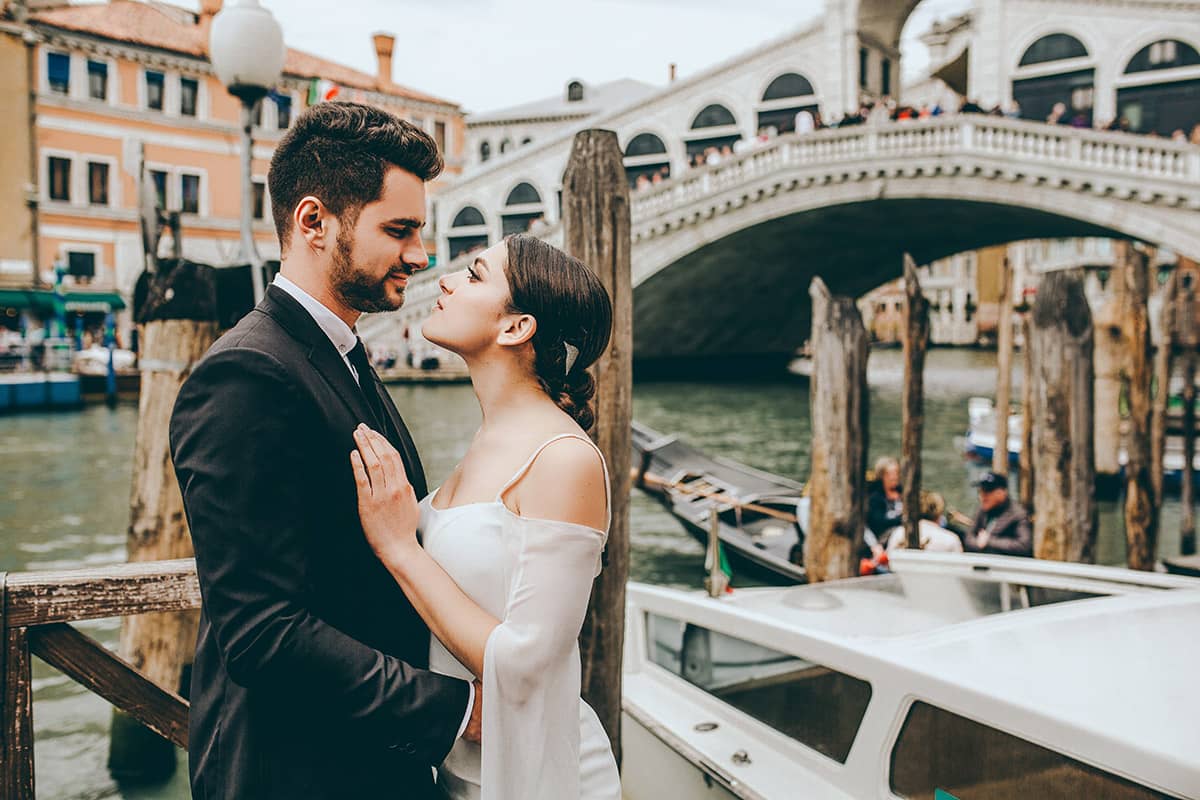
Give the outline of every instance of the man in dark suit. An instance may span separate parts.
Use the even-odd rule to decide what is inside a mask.
[[[429,265],[419,233],[425,217],[425,182],[439,174],[443,163],[433,140],[418,128],[378,109],[351,103],[322,103],[300,116],[274,153],[268,181],[282,253],[282,269],[263,301],[212,347],[180,390],[171,423],[172,454],[196,553],[203,603],[192,681],[189,759],[193,797],[211,800],[326,798],[424,798],[432,796],[431,766],[440,763],[459,735],[478,742],[481,702],[477,685],[426,671],[430,633],[362,537],[350,460],[353,430],[360,422],[384,433],[399,450],[418,497],[426,492],[423,472],[409,433],[370,365],[353,327],[361,312],[398,309],[408,277]]]

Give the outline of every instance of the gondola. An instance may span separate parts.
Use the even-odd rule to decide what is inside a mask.
[[[673,436],[664,435],[634,421],[633,438],[635,484],[657,500],[703,544],[707,543],[712,510],[718,510],[719,539],[736,575],[776,585],[802,584],[806,579],[803,561],[803,523],[807,521],[808,499],[802,496],[803,485],[724,458],[709,456]]]

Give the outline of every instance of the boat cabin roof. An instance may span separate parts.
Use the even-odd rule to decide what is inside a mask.
[[[1007,557],[900,553],[891,575],[785,588],[743,589],[720,601],[705,601],[710,613],[693,621],[808,659],[874,683],[886,680],[911,696],[1115,770],[1121,766],[1109,758],[1117,751],[1132,775],[1153,764],[1152,774],[1171,776],[1171,784],[1200,787],[1196,753],[1200,753],[1200,698],[1193,688],[1200,652],[1200,579]]]

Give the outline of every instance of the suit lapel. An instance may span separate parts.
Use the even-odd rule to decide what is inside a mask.
[[[288,293],[273,285],[268,287],[264,299],[258,306],[258,310],[274,318],[293,336],[309,346],[308,358],[315,370],[330,386],[355,418],[384,433],[401,454],[411,483],[418,498],[423,497],[427,492],[426,478],[414,443],[390,396],[372,368],[367,376],[361,376],[367,391],[373,388],[379,396],[387,419],[376,419],[363,393],[351,374],[344,359],[310,314]]]
[[[309,346],[308,358],[315,370],[330,387],[356,419],[373,426],[378,423],[341,355],[310,314],[288,293],[273,285],[267,288],[266,295],[257,309],[277,320],[292,335]]]

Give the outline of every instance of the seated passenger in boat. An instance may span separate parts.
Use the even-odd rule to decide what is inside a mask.
[[[864,547],[859,557],[877,559],[884,551],[884,545],[889,539],[892,529],[902,525],[903,513],[900,479],[900,469],[898,461],[894,458],[885,456],[876,461],[874,472],[874,479],[868,486],[866,525],[868,529],[864,537]]]
[[[954,552],[961,553],[963,549],[962,543],[957,535],[945,528],[945,500],[939,493],[922,491],[921,496],[921,504],[918,530],[920,549],[931,552]],[[904,527],[898,527],[893,529],[887,541],[886,550],[889,554],[898,549],[905,549],[907,545]]]
[[[970,529],[964,536],[963,545],[966,552],[973,552],[1032,557],[1033,539],[1031,524],[1025,509],[1009,497],[1007,476],[993,472],[986,472],[977,483],[980,497],[980,508]]]

